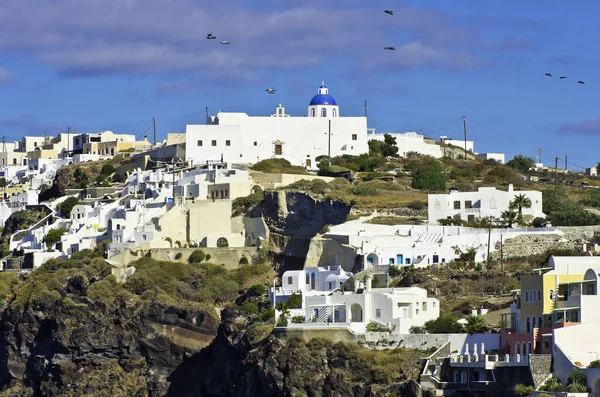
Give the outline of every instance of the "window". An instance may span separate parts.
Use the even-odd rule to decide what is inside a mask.
[[[226,140],[225,145],[227,146],[231,146],[230,140]]]
[[[257,141],[254,141],[253,145],[256,146],[257,146]]]
[[[312,109],[311,110],[311,117],[315,117],[316,116],[316,112],[314,108]]]
[[[355,141],[357,140],[357,134],[352,134],[352,140]]]
[[[396,260],[393,258],[389,258],[389,263],[390,265],[394,265],[395,263],[394,261]]]
[[[433,255],[433,263],[435,264],[439,263],[439,255]]]
[[[550,347],[549,345],[549,341],[548,339],[544,339],[544,348],[548,348]]]
[[[475,215],[469,215],[467,216],[467,220],[469,223],[473,223],[475,220]]]
[[[537,301],[540,302],[541,302],[541,292],[539,289],[537,292]]]
[[[465,201],[465,208],[468,209],[472,208],[472,201]]]
[[[375,313],[376,318],[380,318],[381,316],[381,309],[376,309],[376,315]]]
[[[436,302],[433,302],[433,308],[436,308]]]
[[[423,302],[422,304],[422,308],[424,312],[427,311],[427,302]]]
[[[79,145],[79,138],[76,138],[75,141],[75,145]]]
[[[461,201],[454,201],[454,209],[461,209],[460,202]]]
[[[321,116],[323,117],[327,117],[327,112],[325,108],[322,108],[321,112]]]
[[[202,140],[198,140],[197,142],[197,146],[199,147],[203,146],[203,144]]]
[[[211,145],[213,146],[217,146],[217,141],[216,140],[212,140]]]
[[[307,285],[310,284],[310,276],[307,272],[306,277],[306,283]]]
[[[411,259],[410,258],[406,258],[406,264],[409,265],[411,264]]]
[[[333,116],[333,117],[337,117],[337,109],[334,108],[332,112]]]
[[[17,159],[15,158],[13,158],[13,165],[16,165],[17,163]]]
[[[416,310],[416,315],[419,315],[420,312],[418,308]]]
[[[142,235],[142,240],[144,241],[148,240],[147,239],[146,235]]]
[[[293,282],[293,278],[292,277],[288,277],[288,283],[290,286]]]
[[[331,290],[332,288],[332,282],[328,282],[328,289]]]

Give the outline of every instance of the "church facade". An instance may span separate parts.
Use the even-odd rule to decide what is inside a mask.
[[[233,163],[251,164],[265,159],[278,158],[286,159],[293,165],[302,166],[312,170],[317,168],[316,157],[323,155],[338,156],[346,154],[357,155],[368,153],[367,117],[341,117],[339,107],[335,99],[330,95],[326,86],[323,82],[308,105],[308,117],[293,117],[285,113],[285,107],[278,105],[273,115],[264,117],[256,117],[236,112],[219,112],[215,117],[209,117],[206,125],[186,125],[186,160],[195,164],[203,163],[207,161],[221,161]]]

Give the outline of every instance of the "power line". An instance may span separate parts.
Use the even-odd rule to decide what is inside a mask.
[[[429,136],[434,133],[438,131],[442,130],[451,126],[457,123],[458,122],[463,120],[462,116],[454,121],[442,127],[436,129],[424,135],[425,137]]]

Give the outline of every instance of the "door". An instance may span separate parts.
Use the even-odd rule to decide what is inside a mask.
[[[403,254],[397,254],[396,261],[397,264],[400,265],[404,263],[403,260]]]
[[[306,167],[310,168],[311,166],[311,159],[306,159]]]
[[[275,155],[282,155],[282,142],[278,140],[278,141],[275,142],[275,147],[274,151]]]

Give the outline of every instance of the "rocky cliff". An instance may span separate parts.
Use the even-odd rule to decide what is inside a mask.
[[[280,272],[294,268],[302,268],[309,250],[311,238],[317,234],[327,225],[333,225],[343,223],[350,212],[351,206],[340,201],[332,200],[319,200],[304,192],[280,190],[264,191],[264,199],[255,210],[259,210],[270,231],[270,239],[273,248],[279,255],[278,259],[281,265]]]
[[[418,384],[412,379],[419,371],[419,352],[404,350],[385,352],[368,351],[351,344],[338,343],[334,344],[324,339],[314,339],[307,343],[298,339],[284,340],[271,335],[261,341],[251,342],[246,333],[248,318],[239,314],[234,308],[223,312],[223,321],[216,338],[209,347],[187,359],[172,375],[168,396],[238,397],[263,396],[286,396],[290,397],[311,396],[317,397],[326,396],[352,397],[357,396],[386,396],[421,397],[423,394]]]

